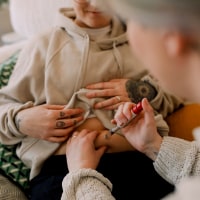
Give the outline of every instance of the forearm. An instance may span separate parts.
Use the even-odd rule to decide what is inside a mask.
[[[194,142],[189,142],[185,140],[177,138],[171,137],[164,137],[157,157],[154,163],[154,166],[156,170],[164,179],[173,184],[175,184],[179,183],[181,179],[187,176],[192,176],[190,175],[199,176],[200,174],[200,146],[198,143]]]
[[[126,138],[121,135],[117,134],[113,134],[112,136],[107,138],[105,134],[109,134],[109,130],[105,129],[100,121],[96,118],[90,118],[88,119],[75,130],[80,131],[84,129],[94,130],[98,130],[99,132],[100,133],[95,142],[95,145],[97,148],[101,146],[106,146],[108,147],[108,151],[106,152],[112,153],[110,152],[115,152],[130,151],[134,150],[134,149],[130,143],[126,140]]]
[[[18,129],[15,123],[15,117],[20,110],[32,106],[32,103],[30,102],[25,103],[27,104],[21,105],[23,104],[13,103],[12,105],[9,103],[3,105],[3,103],[0,107],[0,129],[1,134],[0,139],[1,137],[1,143],[9,145],[11,144],[15,144],[19,142],[23,139],[25,135],[22,134]]]
[[[131,151],[135,150],[132,146],[127,140],[126,138],[121,135],[117,134],[113,134],[112,136],[108,137],[106,137],[107,132],[109,135],[109,131],[107,130],[103,130],[105,131],[101,131],[95,142],[95,145],[97,148],[101,146],[107,146],[108,148],[107,153],[120,152],[127,151]]]

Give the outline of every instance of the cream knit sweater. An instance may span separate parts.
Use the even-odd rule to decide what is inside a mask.
[[[199,200],[200,194],[200,177],[187,177],[192,175],[199,176],[200,174],[200,160],[199,151],[200,145],[197,141],[192,142],[188,142],[184,140],[166,136],[168,137],[164,137],[162,145],[157,159],[154,164],[155,168],[160,175],[164,178],[170,182],[175,184],[178,183],[175,193],[168,196],[163,200]],[[62,200],[70,199],[71,200],[113,200],[114,198],[111,194],[111,183],[104,177],[95,170],[87,169],[82,169],[70,173],[63,179],[63,191]]]

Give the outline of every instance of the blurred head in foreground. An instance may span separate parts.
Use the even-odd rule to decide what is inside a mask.
[[[106,9],[114,11],[118,15],[127,23],[128,29],[128,35],[133,52],[143,63],[148,70],[157,78],[165,90],[181,97],[193,101],[200,101],[200,0],[103,0]]]

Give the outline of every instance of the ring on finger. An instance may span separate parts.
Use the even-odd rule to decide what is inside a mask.
[[[120,96],[116,96],[116,98],[118,101],[119,103],[121,100]]]
[[[77,121],[75,119],[73,122],[74,127],[77,123]]]

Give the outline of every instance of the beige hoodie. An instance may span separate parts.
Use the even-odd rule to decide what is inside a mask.
[[[72,19],[76,16],[72,9],[62,9],[58,17],[58,23],[54,28],[32,39],[30,42],[22,51],[10,80],[8,86],[3,88],[0,92],[0,142],[4,144],[19,144],[17,150],[17,154],[27,166],[31,168],[30,180],[39,173],[44,161],[53,154],[60,144],[37,139],[26,136],[18,131],[14,121],[15,117],[20,110],[47,103],[48,104],[67,105],[73,95],[77,95],[78,91],[90,83],[105,81],[115,78],[130,78],[134,80],[140,79],[147,73],[141,65],[137,61],[132,54],[129,48],[124,25],[115,17],[112,21],[112,29],[110,33],[106,38],[95,42],[90,40],[88,34],[80,27],[75,24]],[[164,115],[169,111],[171,112],[179,104],[168,96],[166,97],[160,89],[156,86],[158,90],[158,94],[153,102],[160,109],[159,105],[166,105],[164,110]],[[167,125],[162,118],[162,115],[156,115],[161,134],[166,135],[169,131]],[[110,120],[110,113],[106,113],[107,120]],[[108,129],[111,125],[105,121]],[[75,101],[78,99],[73,97]]]

